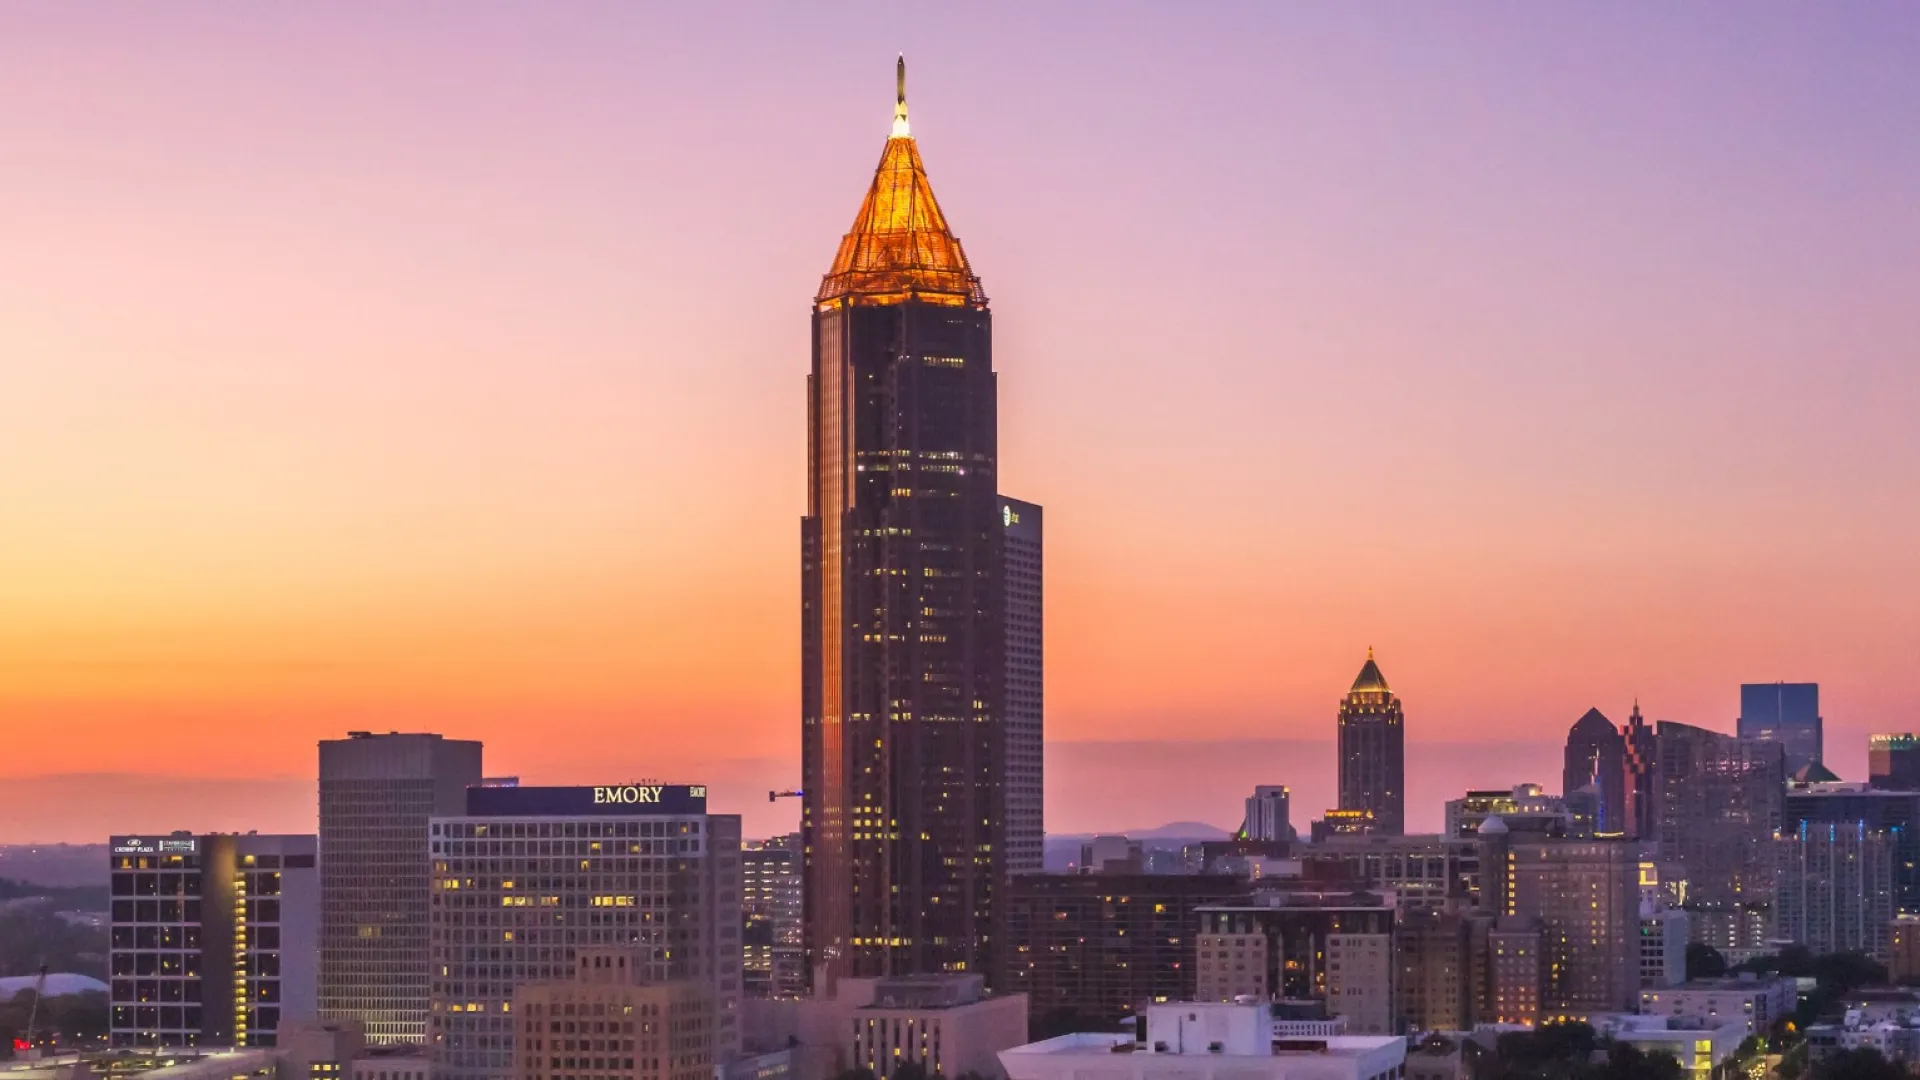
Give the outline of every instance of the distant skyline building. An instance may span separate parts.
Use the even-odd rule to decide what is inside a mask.
[[[805,993],[807,981],[802,923],[804,878],[798,833],[744,843],[741,851],[743,927],[743,993],[750,998],[794,997]]]
[[[1290,818],[1290,789],[1284,785],[1257,785],[1253,794],[1245,802],[1245,814],[1240,834],[1243,839],[1265,842],[1279,842],[1294,839]]]
[[[1775,865],[1774,938],[1805,945],[1816,954],[1860,952],[1886,963],[1892,959],[1891,930],[1896,913],[1893,866],[1896,853],[1893,835],[1858,822],[1800,823],[1792,831],[1783,831],[1774,842]]]
[[[1628,831],[1626,783],[1627,775],[1625,739],[1608,718],[1596,708],[1590,708],[1570,729],[1565,744],[1562,795],[1570,799],[1589,787],[1596,795],[1593,831],[1602,834],[1624,834]]]
[[[1657,764],[1658,744],[1654,729],[1645,722],[1636,697],[1623,732],[1624,756],[1626,774],[1624,786],[1626,801],[1625,825],[1629,836],[1651,841],[1658,835],[1659,799],[1657,791]]]
[[[1480,823],[1492,816],[1499,816],[1512,828],[1525,828],[1572,837],[1592,835],[1595,803],[1575,801],[1573,806],[1564,795],[1549,794],[1540,784],[1524,783],[1509,789],[1468,790],[1462,798],[1447,801],[1445,805],[1445,833],[1454,839],[1471,838],[1476,834]]]
[[[1920,737],[1910,733],[1876,733],[1869,737],[1869,782],[1873,787],[1890,790],[1920,791]]]
[[[1823,763],[1823,719],[1820,714],[1818,683],[1780,683],[1741,684],[1741,709],[1736,731],[1740,737],[1776,741],[1785,747],[1787,775],[1792,775],[1809,764]]]
[[[1846,827],[1860,825],[1871,831],[1887,834],[1893,847],[1892,884],[1896,913],[1920,916],[1920,791],[1885,790],[1855,783],[1794,784],[1785,794],[1780,832],[1797,833],[1804,827],[1836,825]]]
[[[1007,874],[1044,871],[1044,666],[1043,507],[1002,496],[1001,520],[1003,541],[1002,581],[1005,625],[1006,824]]]
[[[1405,832],[1405,739],[1403,710],[1400,699],[1393,695],[1376,662],[1370,647],[1364,665],[1340,705],[1337,720],[1339,811],[1370,811],[1372,831],[1397,836]]]
[[[894,124],[868,191],[812,302],[808,511],[802,523],[802,833],[806,861],[805,922],[809,960],[826,978],[995,971],[997,899],[1006,871],[1008,816],[1004,559],[1007,504],[998,495],[997,425],[991,313],[981,284],[936,200],[907,120],[904,63],[899,67]]]
[[[319,833],[321,927],[319,1009],[323,1021],[358,1021],[368,1044],[421,1043],[426,1039],[428,1004],[428,911],[432,871],[427,830],[431,816],[462,813],[468,787],[482,782],[482,743],[429,734],[358,732],[319,744]]]
[[[1773,741],[1742,738],[1684,724],[1662,722],[1657,725],[1657,789],[1661,800],[1658,834],[1660,861],[1684,866],[1687,892],[1686,908],[1692,913],[1694,937],[1723,949],[1745,950],[1760,945],[1769,920],[1773,878],[1770,844],[1781,824],[1786,780],[1783,745]]]
[[[518,1028],[511,1007],[517,987],[574,979],[580,950],[614,946],[632,950],[638,980],[649,983],[692,981],[702,985],[711,1004],[710,1044],[715,1060],[728,1060],[739,1047],[739,1015],[742,990],[741,837],[739,816],[706,813],[706,789],[699,785],[629,784],[591,787],[474,787],[462,814],[432,818],[431,993],[429,1049],[435,1080],[506,1080],[514,1074]]]
[[[1591,1011],[1631,1010],[1637,1002],[1641,955],[1639,875],[1640,845],[1621,838],[1566,840],[1528,831],[1509,830],[1504,821],[1490,817],[1480,828],[1483,909],[1497,914],[1505,925],[1525,925],[1538,920],[1548,977],[1542,1007],[1549,1016],[1578,1016]]]
[[[280,1025],[315,1017],[319,923],[315,836],[310,835],[204,834],[174,832],[116,836],[110,838],[110,984],[109,1045],[115,1048],[274,1047]]]

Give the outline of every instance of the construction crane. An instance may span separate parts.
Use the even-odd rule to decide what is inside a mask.
[[[770,803],[774,802],[782,798],[799,798],[804,796],[802,790],[787,790],[785,791],[769,791],[769,799]]]
[[[15,1058],[23,1060],[36,1060],[41,1056],[35,1042],[37,1019],[45,993],[48,974],[48,967],[43,962],[38,971],[35,986],[34,999],[30,1007],[29,1015],[23,1036],[14,1040]]]

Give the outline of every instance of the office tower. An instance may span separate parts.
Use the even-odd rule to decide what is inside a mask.
[[[1920,793],[1872,788],[1863,784],[1832,783],[1796,785],[1786,792],[1780,832],[1795,834],[1804,826],[1864,826],[1868,831],[1889,834],[1893,848],[1891,885],[1896,913],[1920,915]]]
[[[1869,783],[1876,788],[1891,790],[1920,791],[1920,737],[1909,733],[1871,734],[1869,744]]]
[[[432,818],[431,993],[429,1033],[435,1080],[502,1080],[513,1072],[516,1029],[510,1006],[516,986],[573,976],[580,949],[616,945],[636,950],[635,978],[648,982],[693,981],[705,986],[713,1006],[711,1053],[724,1061],[737,1051],[742,952],[740,818],[706,813],[706,789],[702,786],[632,784],[594,787],[476,787],[469,790],[464,814]]]
[[[273,1047],[280,1024],[311,1019],[315,1013],[319,921],[315,838],[310,835],[244,835],[175,833],[112,837],[110,847],[110,961],[111,983],[110,1044],[117,1048],[221,1046]]]
[[[1594,833],[1618,834],[1626,832],[1626,777],[1625,740],[1611,722],[1596,708],[1590,708],[1569,730],[1564,750],[1563,795],[1570,799],[1583,790],[1591,788],[1597,797],[1597,812],[1594,816]]]
[[[1643,898],[1640,920],[1640,983],[1643,988],[1678,986],[1687,980],[1685,949],[1690,941],[1689,917],[1684,910],[1649,906]]]
[[[710,986],[698,980],[653,981],[646,973],[655,967],[647,950],[620,946],[593,946],[577,951],[572,978],[526,984],[514,990],[509,1020],[519,1027],[514,1043],[512,1078],[525,1080],[713,1080],[715,1063],[715,1009]]]
[[[798,833],[761,841],[749,841],[742,845],[743,989],[745,996],[763,998],[799,996],[806,991],[806,979],[802,925],[803,881]]]
[[[321,931],[319,1009],[323,1021],[358,1021],[369,1044],[423,1042],[426,1035],[428,998],[428,913],[430,867],[427,826],[432,815],[461,813],[467,787],[482,780],[482,743],[445,739],[438,735],[356,732],[343,739],[319,743],[319,831]]]
[[[1036,1033],[1081,1023],[1105,1031],[1149,1002],[1189,1000],[1195,996],[1194,929],[1200,906],[1246,898],[1247,883],[1230,874],[1129,874],[1023,874],[1010,877],[1006,902],[1007,974],[999,983],[1008,992],[1026,993]]]
[[[1636,698],[1623,734],[1626,777],[1624,785],[1626,800],[1625,823],[1629,836],[1652,841],[1657,836],[1659,802],[1656,790],[1657,766],[1657,742],[1654,731],[1644,720]]]
[[[1490,789],[1470,790],[1460,799],[1449,800],[1445,805],[1445,835],[1456,838],[1471,838],[1477,831],[1480,822],[1491,816],[1500,816],[1511,828],[1518,827],[1575,837],[1592,834],[1592,814],[1577,806],[1570,807],[1567,797],[1547,793],[1539,784],[1525,783],[1509,789]]]
[[[991,317],[981,284],[936,202],[907,120],[902,66],[894,127],[865,198],[813,301],[813,369],[809,381],[809,508],[802,528],[804,853],[808,959],[827,976],[994,971],[992,929],[1006,852],[1002,503],[996,493],[997,447]]]
[[[1816,954],[1862,952],[1884,962],[1891,959],[1890,930],[1897,911],[1893,889],[1894,836],[1858,822],[1799,823],[1792,831],[1784,831],[1774,840],[1775,867],[1774,938],[1803,944]]]
[[[1289,790],[1285,785],[1259,785],[1245,803],[1245,815],[1240,834],[1241,838],[1264,842],[1285,842],[1293,839],[1293,831],[1290,823]]]
[[[1431,834],[1390,837],[1374,835],[1328,837],[1296,853],[1303,877],[1315,881],[1348,881],[1365,888],[1390,892],[1401,915],[1422,911],[1461,910],[1472,906],[1479,851],[1473,840]]]
[[[1539,921],[1549,974],[1544,1007],[1555,1016],[1633,1008],[1638,986],[1640,935],[1639,871],[1641,850],[1635,842],[1611,838],[1572,840],[1508,829],[1502,820],[1490,817],[1480,828],[1483,908],[1508,920]]]
[[[1350,883],[1297,883],[1257,890],[1250,899],[1202,905],[1198,909],[1196,1000],[1231,1001],[1244,996],[1266,1001],[1315,1000],[1327,1002],[1329,1012],[1338,1013],[1338,1003],[1328,997],[1329,939],[1335,935],[1392,935],[1396,917],[1391,895],[1357,889]]]
[[[1403,917],[1394,932],[1398,1021],[1416,1031],[1471,1031],[1479,1021],[1487,974],[1485,960],[1492,917],[1452,912],[1423,912]]]
[[[1400,699],[1393,695],[1369,648],[1366,662],[1340,706],[1338,715],[1339,809],[1345,811],[1366,811],[1372,814],[1373,831],[1389,835],[1404,833],[1404,719]]]
[[[1395,1034],[1399,1026],[1395,1016],[1397,997],[1395,990],[1394,935],[1390,932],[1380,933],[1336,933],[1328,936],[1326,946],[1327,967],[1326,984],[1327,1012],[1346,1019],[1348,1032],[1361,1035]]]
[[[1780,827],[1785,778],[1783,753],[1780,743],[1740,738],[1683,724],[1664,722],[1657,724],[1657,787],[1661,802],[1658,829],[1660,860],[1682,866],[1687,883],[1686,909],[1693,913],[1695,938],[1740,952],[1763,946],[1772,891],[1771,838]]]
[[[1044,871],[1044,661],[1042,508],[1038,505],[1002,497],[1000,516],[1003,540],[1002,573],[1005,665],[1006,803],[1006,874]]]
[[[1737,725],[1737,734],[1743,738],[1762,739],[1779,742],[1785,747],[1787,772],[1790,776],[1809,764],[1823,762],[1823,722],[1819,712],[1818,683],[1770,683],[1766,684],[1742,684],[1741,689],[1741,712]]]

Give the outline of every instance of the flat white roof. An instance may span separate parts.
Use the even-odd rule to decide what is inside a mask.
[[[1182,1057],[1237,1058],[1250,1060],[1327,1056],[1359,1056],[1404,1041],[1402,1036],[1343,1036],[1289,1038],[1282,1041],[1325,1043],[1326,1050],[1280,1049],[1268,1054],[1252,1055],[1217,1054],[1187,1055],[1168,1053],[1156,1054],[1145,1047],[1132,1052],[1143,1056],[1178,1059]],[[1134,1036],[1122,1033],[1083,1032],[1064,1035],[1014,1048],[1003,1053],[1030,1055],[1101,1055],[1111,1059],[1113,1046],[1134,1043]]]

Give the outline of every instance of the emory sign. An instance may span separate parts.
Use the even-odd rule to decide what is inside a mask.
[[[614,787],[598,786],[593,789],[593,800],[596,805],[617,804],[657,804],[663,801],[661,797],[664,787],[659,785],[649,786],[628,785]]]

